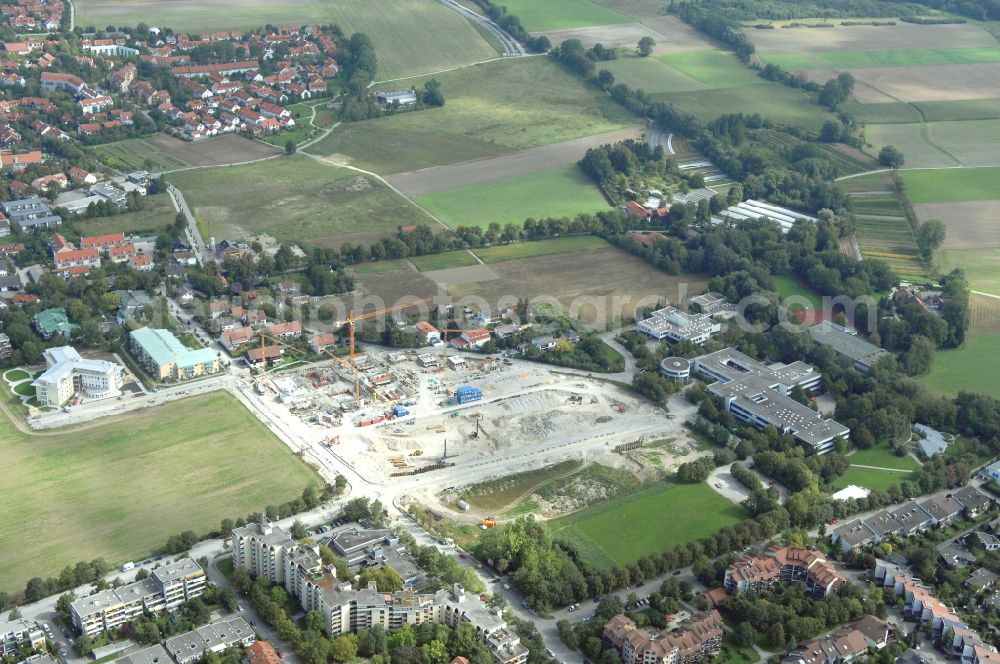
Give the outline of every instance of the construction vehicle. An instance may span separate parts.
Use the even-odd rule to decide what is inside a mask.
[[[481,526],[484,528],[492,528],[496,526],[496,521],[491,517],[486,517],[481,522]]]

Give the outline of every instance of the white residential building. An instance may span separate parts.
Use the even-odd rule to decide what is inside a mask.
[[[72,346],[62,346],[47,349],[44,352],[47,368],[32,384],[35,388],[37,401],[42,405],[59,406],[66,402],[75,394],[79,394],[89,399],[104,399],[121,395],[124,367],[115,363],[103,360],[83,359]]]

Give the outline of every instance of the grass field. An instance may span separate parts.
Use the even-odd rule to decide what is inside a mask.
[[[905,481],[910,477],[910,473],[862,468],[852,466],[841,476],[832,483],[833,488],[840,489],[850,485],[857,485],[871,490],[884,491],[890,487]]]
[[[457,187],[416,197],[416,201],[452,226],[467,225],[486,226],[493,222],[504,224],[510,222],[519,223],[530,217],[537,219],[548,217],[572,217],[581,212],[592,213],[609,208],[608,204],[596,187],[589,182],[576,166],[566,166],[510,177],[484,183]]]
[[[1000,354],[996,353],[1000,345],[1000,332],[970,334],[961,348],[940,351],[936,354],[932,371],[928,374],[921,377],[920,381],[937,391],[947,395],[954,395],[961,391],[980,392],[1000,399],[1000,383],[996,380],[1000,372]]]
[[[80,26],[135,25],[141,21],[172,28],[175,32],[233,29],[250,30],[267,25],[295,25],[337,23],[346,34],[361,32],[370,35],[376,51],[379,78],[386,79],[439,70],[497,56],[497,52],[473,27],[471,23],[453,10],[434,0],[319,0],[292,4],[268,2],[264,0],[215,0],[210,4],[182,3],[165,0],[125,0],[110,2],[103,0],[84,0],[77,4],[77,21]]]
[[[129,139],[96,146],[91,148],[97,157],[110,166],[122,171],[137,170],[164,171],[185,167],[191,165],[186,161],[182,160],[161,150],[145,139]]]
[[[292,104],[286,107],[292,113],[296,123],[293,129],[281,131],[273,134],[266,135],[260,140],[277,147],[283,148],[288,140],[292,140],[298,146],[317,135],[321,130],[311,122],[312,111],[311,106],[329,103],[329,99],[324,98],[319,100],[314,100]],[[323,110],[317,108],[317,120]]]
[[[738,522],[747,516],[744,510],[713,491],[707,484],[681,485],[659,483],[633,494],[606,501],[579,512],[547,522],[549,527],[556,537],[570,539],[598,568],[607,568],[613,565],[629,565],[648,553],[660,552],[714,533],[724,527]]]
[[[190,170],[175,174],[170,179],[184,194],[205,236],[233,239],[264,233],[270,234],[280,241],[314,242],[326,246],[337,246],[344,241],[369,241],[390,234],[400,225],[429,222],[425,214],[407,201],[373,179],[347,170],[324,165],[301,154],[260,163],[228,168]]]
[[[360,264],[352,266],[353,273],[361,274],[375,274],[406,269],[408,263],[404,260],[384,260],[380,261]]]
[[[600,5],[584,0],[503,0],[508,12],[518,17],[525,28],[530,31],[542,31],[615,24],[629,22],[630,18]]]
[[[795,298],[791,304],[792,308],[804,308],[819,312],[822,308],[822,299],[820,295],[800,279],[794,276],[786,275],[777,275],[772,277],[777,291],[782,299],[791,298]],[[808,302],[808,306],[803,306],[803,301]]]
[[[595,135],[634,125],[636,119],[609,98],[546,58],[527,58],[501,61],[434,75],[447,101],[443,107],[348,124],[307,150],[313,154],[337,155],[360,167],[384,174],[401,172],[437,165],[447,164]],[[421,85],[424,79],[412,79],[407,85]]]
[[[749,85],[758,83],[762,80],[750,69],[744,65],[731,52],[719,50],[698,50],[655,57],[656,59],[687,76],[715,89]]]
[[[996,199],[1000,188],[1000,166],[989,168],[955,169],[940,169],[909,171],[903,171],[901,174],[907,186],[907,191],[913,203],[928,203]]]
[[[120,231],[128,233],[154,233],[173,223],[176,217],[176,213],[167,194],[146,196],[143,200],[145,209],[107,217],[99,217],[88,219],[82,217],[73,220],[74,228],[84,235],[92,235],[112,233]]]
[[[202,534],[217,528],[222,517],[233,518],[296,498],[308,483],[318,483],[318,477],[227,392],[216,392],[209,395],[184,399],[151,410],[49,435],[25,435],[0,413],[0,452],[8,475],[19,479],[6,485],[5,500],[0,503],[0,517],[10,533],[18,535],[0,540],[0,591],[20,591],[31,576],[57,575],[65,565],[100,557],[113,564],[148,556],[170,536],[189,529]]]
[[[623,83],[635,89],[641,89],[650,94],[692,91],[710,89],[709,85],[677,70],[658,58],[629,55],[610,61],[597,63],[596,69],[606,69],[614,75],[616,83]]]
[[[899,457],[892,453],[885,442],[872,448],[858,451],[847,458],[853,464],[905,470],[915,470],[919,465],[914,458],[910,456]]]
[[[577,236],[564,238],[517,243],[474,250],[477,256],[486,263],[491,263],[509,260],[570,252],[578,252],[604,248],[611,246],[604,239],[594,236]]]
[[[944,250],[935,253],[935,264],[942,273],[947,273],[956,268],[960,268],[964,270],[972,288],[979,291],[996,295],[1000,295],[1000,249],[991,248]]]
[[[468,266],[478,264],[474,256],[465,250],[459,250],[424,256],[413,256],[409,260],[422,272]]]
[[[863,104],[850,101],[845,104],[845,109],[855,115],[859,122],[873,124],[896,123],[906,123],[979,120],[1000,118],[1000,99],[974,99],[966,100],[922,102],[906,103],[902,102]]]
[[[743,113],[757,113],[779,124],[798,127],[817,132],[825,120],[832,117],[811,101],[805,93],[755,77],[755,83],[747,85],[697,91],[652,95],[655,99],[662,99],[695,116],[707,123],[737,107]]]
[[[863,50],[848,50],[813,52],[798,54],[781,54],[792,56],[802,55],[806,60],[818,60],[820,64],[836,69],[845,69],[875,67],[896,67],[922,65],[939,65],[974,64],[1000,61],[1000,47],[969,47],[967,48],[942,48]],[[774,55],[769,55],[764,58],[767,63],[773,62]]]
[[[761,56],[765,64],[773,64],[779,66],[787,71],[794,71],[819,68],[824,65],[817,61],[805,53],[769,53]]]

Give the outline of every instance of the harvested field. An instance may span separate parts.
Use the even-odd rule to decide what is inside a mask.
[[[411,299],[415,296],[419,298],[430,297],[440,294],[446,294],[445,289],[440,289],[434,281],[425,274],[418,272],[413,268],[405,264],[400,270],[369,273],[356,273],[360,290],[365,297],[376,298],[387,306]]]
[[[468,20],[435,0],[310,0],[294,3],[263,0],[212,0],[208,3],[185,0],[83,0],[76,5],[79,25],[135,25],[141,21],[173,29],[177,32],[234,29],[246,30],[259,28],[265,25],[293,25],[336,23],[347,33],[362,32],[370,35],[376,51],[380,78],[386,79],[442,69],[497,56],[497,51],[479,34]]]
[[[994,47],[998,44],[991,35],[981,28],[972,24],[932,25],[928,26],[899,22],[893,26],[838,26],[834,28],[786,28],[767,30],[749,30],[748,35],[761,54],[774,53],[842,51],[869,51],[875,43],[882,49],[912,49],[915,44],[959,44],[965,47]]]
[[[430,222],[425,214],[402,197],[372,178],[320,163],[301,154],[244,166],[186,171],[172,175],[170,180],[183,192],[197,219],[204,236],[234,239],[265,233],[280,241],[311,242],[324,246],[336,247],[345,242],[369,242],[394,233],[399,225]]]
[[[192,167],[215,166],[254,160],[282,153],[278,149],[263,143],[234,135],[229,135],[205,139],[194,142],[186,142],[162,133],[158,133],[147,139],[131,139],[97,146],[93,149],[101,160],[111,159],[115,162],[106,162],[120,170],[146,169],[148,159],[153,166],[152,170],[174,170]]]
[[[551,297],[566,307],[578,308],[581,318],[602,327],[617,318],[633,320],[635,308],[642,302],[651,304],[665,297],[674,302],[678,296],[678,288],[685,284],[688,293],[700,293],[707,287],[707,279],[699,275],[668,275],[616,248],[588,250],[585,262],[575,252],[504,261],[490,264],[498,279],[490,281],[455,284],[447,289],[455,297],[474,295],[495,303],[501,297]],[[591,305],[584,306],[583,298],[591,298]],[[617,297],[622,304],[618,305],[612,301]]]
[[[1000,211],[1000,200],[941,203],[925,203],[914,206],[918,219],[925,221],[929,219],[943,220],[947,228],[947,237],[943,245],[944,249],[1000,248],[1000,227],[996,221]]]
[[[582,158],[588,149],[630,138],[638,138],[643,134],[639,128],[631,128],[580,139],[524,150],[513,154],[444,166],[433,167],[395,175],[388,178],[391,184],[410,196],[417,196],[455,187],[486,182],[547,169],[574,164]]]
[[[417,203],[453,227],[473,225],[485,227],[492,223],[519,223],[528,218],[572,217],[580,213],[592,213],[608,209],[609,205],[602,194],[575,165],[557,167],[433,192],[414,197]]]
[[[891,67],[879,67],[848,70],[861,85],[856,86],[854,96],[860,103],[878,103],[895,100],[908,102],[974,100],[990,98],[1000,98],[1000,63],[981,64]],[[823,83],[830,78],[828,70],[812,70],[804,73],[812,80]]]
[[[909,168],[934,168],[960,165],[959,161],[931,139],[929,126],[925,124],[871,124],[866,127],[866,137],[872,146],[867,149],[873,154],[877,154],[882,147],[888,145],[894,146],[904,154],[906,160],[905,166]]]
[[[987,295],[979,293],[972,293],[970,301],[971,327],[972,333],[993,332],[1000,332],[1000,297]]]
[[[664,36],[637,22],[609,25],[602,25],[590,27],[539,31],[538,33],[547,36],[552,44],[556,46],[569,39],[579,39],[587,49],[599,43],[609,48],[634,47],[642,37],[649,36],[659,43]],[[597,63],[602,66],[609,63]]]
[[[872,146],[869,150],[874,154],[884,145],[893,145],[901,150],[906,157],[906,166],[914,168],[932,168],[959,165],[969,167],[1000,166],[1000,119],[930,122],[919,124],[867,125],[868,136]]]

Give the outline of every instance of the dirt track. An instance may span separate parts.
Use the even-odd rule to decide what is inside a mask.
[[[530,149],[512,154],[423,169],[397,174],[386,178],[390,183],[409,196],[417,196],[460,186],[485,182],[575,163],[582,158],[587,149],[598,146],[640,136],[641,130],[637,127]]]

